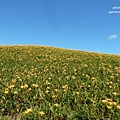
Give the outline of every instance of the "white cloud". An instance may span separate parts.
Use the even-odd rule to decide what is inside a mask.
[[[117,34],[113,34],[113,35],[108,36],[108,40],[116,39],[118,36]]]

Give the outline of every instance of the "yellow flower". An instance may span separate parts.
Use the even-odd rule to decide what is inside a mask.
[[[88,87],[91,87],[89,84]]]
[[[85,86],[80,86],[80,88],[83,88]]]
[[[20,86],[20,88],[24,88],[24,86]]]
[[[28,88],[28,85],[26,84],[25,83],[24,88]]]
[[[58,107],[60,105],[57,103],[53,105],[56,107]]]
[[[10,85],[9,88],[14,88],[14,85]]]
[[[108,101],[112,101],[112,99],[107,98],[106,100]]]
[[[77,70],[78,69],[74,69],[75,73]]]
[[[109,77],[112,79],[115,77],[113,76]]]
[[[85,69],[87,67],[89,66],[86,64],[84,64]]]
[[[8,91],[5,91],[5,94],[8,94]]]
[[[108,85],[111,83],[107,82],[105,83]]]
[[[117,108],[120,109],[120,105],[118,105]]]
[[[62,88],[64,89],[68,87],[68,85],[64,85]]]
[[[20,86],[20,88],[28,88],[28,85],[26,83],[24,86]]]
[[[14,94],[17,94],[19,92],[15,91],[14,90]]]
[[[113,108],[111,106],[107,106],[108,110],[109,109]]]
[[[94,80],[96,78],[92,77],[91,80]]]
[[[51,91],[46,90],[46,93],[49,93]]]
[[[19,79],[20,82],[22,82],[22,79]]]
[[[89,77],[89,75],[86,75],[86,77]]]
[[[30,109],[28,109],[22,113],[27,114],[28,114],[33,111]]]
[[[53,99],[57,97],[55,96],[54,94],[52,97]]]
[[[116,105],[118,103],[114,102],[107,102],[111,105]]]
[[[79,92],[76,92],[77,95],[79,95]]]
[[[13,78],[11,82],[14,83],[17,81],[14,79]]]
[[[118,94],[115,92],[111,93],[116,96]]]
[[[32,88],[27,89],[30,91],[31,89]]]
[[[58,89],[55,89],[55,92],[58,92]]]
[[[34,84],[31,85],[34,87],[38,87],[38,85]]]
[[[50,84],[50,82],[46,81],[46,85]]]
[[[47,79],[52,80],[51,76],[50,78]]]
[[[109,88],[112,88],[112,86],[109,86]]]
[[[85,74],[82,74],[82,76],[85,76]]]
[[[45,89],[50,90],[50,87],[48,87]]]
[[[65,92],[66,92],[66,89],[62,90]]]
[[[38,113],[41,115],[42,117],[45,113],[42,111]]]
[[[69,78],[67,75],[66,77],[67,81]]]
[[[114,82],[110,81],[109,83],[112,84]]]
[[[117,103],[116,102],[112,102],[112,105],[117,105]]]
[[[108,102],[107,98],[106,100],[102,100],[102,103],[104,103]]]
[[[77,78],[74,76],[72,76],[72,79],[75,80]]]

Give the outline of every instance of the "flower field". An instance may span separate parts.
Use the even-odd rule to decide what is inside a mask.
[[[120,55],[113,55],[96,53],[88,52],[73,50],[62,49],[58,48],[41,46],[1,46],[0,49],[0,120],[112,120],[120,120]]]

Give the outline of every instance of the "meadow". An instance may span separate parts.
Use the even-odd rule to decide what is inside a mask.
[[[0,120],[120,120],[120,56],[116,55],[104,54],[89,52],[75,50],[71,50],[58,48],[41,46],[1,46],[0,49]]]

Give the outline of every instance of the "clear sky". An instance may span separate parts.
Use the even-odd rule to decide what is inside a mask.
[[[0,0],[0,45],[12,45],[16,44],[21,45],[25,44],[36,45],[53,46],[63,48],[82,50],[89,51],[100,52],[105,53],[120,54],[120,0]]]

